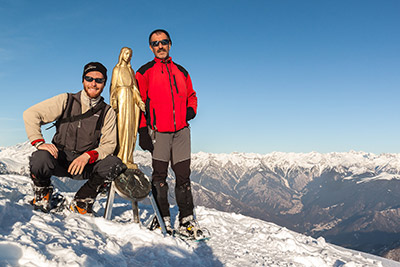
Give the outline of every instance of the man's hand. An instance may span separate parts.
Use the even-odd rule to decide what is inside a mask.
[[[58,157],[58,151],[57,147],[53,144],[44,143],[40,145],[36,148],[39,150],[44,150],[48,151],[56,160]]]
[[[84,153],[78,157],[72,161],[73,162],[69,165],[68,172],[72,175],[78,175],[82,174],[83,171],[85,166],[86,166],[89,161],[90,157],[90,155],[86,153]]]
[[[196,115],[196,113],[195,113],[193,108],[191,107],[189,107],[187,108],[186,121],[192,120]]]
[[[139,131],[139,145],[143,150],[147,150],[151,152],[151,154],[154,149],[154,148],[152,140],[148,132],[148,128],[146,127],[141,127],[143,128],[139,128],[138,133]]]

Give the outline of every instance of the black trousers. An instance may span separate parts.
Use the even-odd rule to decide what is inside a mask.
[[[107,157],[92,164],[87,164],[81,175],[72,175],[67,172],[68,167],[73,160],[81,155],[76,153],[65,151],[59,151],[57,160],[47,151],[43,150],[39,150],[34,152],[30,158],[30,170],[33,183],[37,186],[43,187],[51,185],[51,176],[68,177],[79,180],[88,180],[78,191],[75,196],[75,199],[84,199],[88,198],[95,199],[98,193],[98,189],[107,180],[112,181],[121,173],[126,170],[126,167],[118,157],[111,155],[107,156]]]
[[[193,215],[193,211],[194,207],[190,181],[190,159],[171,165],[176,177],[175,194],[176,200],[179,210],[179,220],[189,215]],[[152,166],[153,164],[152,185],[152,191],[159,209],[162,217],[170,216],[168,197],[168,185],[166,181],[168,170],[169,162],[154,160],[153,158]]]

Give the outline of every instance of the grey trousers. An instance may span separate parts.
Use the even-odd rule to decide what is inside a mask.
[[[168,185],[166,181],[169,163],[170,162],[176,178],[175,193],[176,200],[179,210],[179,218],[180,220],[185,217],[193,214],[194,207],[190,181],[190,158],[191,154],[190,141],[190,128],[186,128],[174,133],[163,133],[155,132],[154,138],[154,148],[152,156],[152,164],[153,168],[152,181],[152,191],[159,209],[162,217],[170,216],[168,197]]]
[[[190,128],[186,127],[177,132],[169,133],[154,132],[153,139],[154,151],[153,149],[152,156],[153,160],[155,160],[167,162],[171,161],[172,165],[190,159],[191,155],[191,151]]]

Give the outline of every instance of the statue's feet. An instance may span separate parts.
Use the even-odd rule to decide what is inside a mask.
[[[128,168],[129,169],[138,169],[138,165],[134,163],[126,163],[126,165]]]

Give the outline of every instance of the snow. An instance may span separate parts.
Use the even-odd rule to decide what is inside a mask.
[[[26,145],[0,149],[0,162],[6,162],[8,173],[0,174],[0,266],[184,266],[347,266],[400,266],[400,263],[391,261],[375,256],[346,249],[326,243],[323,238],[316,239],[291,231],[275,224],[233,213],[227,213],[202,207],[196,207],[196,213],[199,223],[211,232],[212,238],[206,242],[194,242],[168,236],[164,238],[158,230],[150,231],[142,225],[152,216],[152,207],[143,202],[139,203],[141,224],[132,223],[132,211],[129,201],[116,197],[112,217],[110,221],[100,217],[93,217],[67,212],[46,214],[32,209],[28,202],[32,197],[30,177],[26,174],[29,153],[33,151]],[[94,208],[101,215],[103,215],[106,198],[99,196]],[[172,206],[173,223],[176,222],[177,208]],[[70,200],[73,196],[73,192],[61,191]]]

